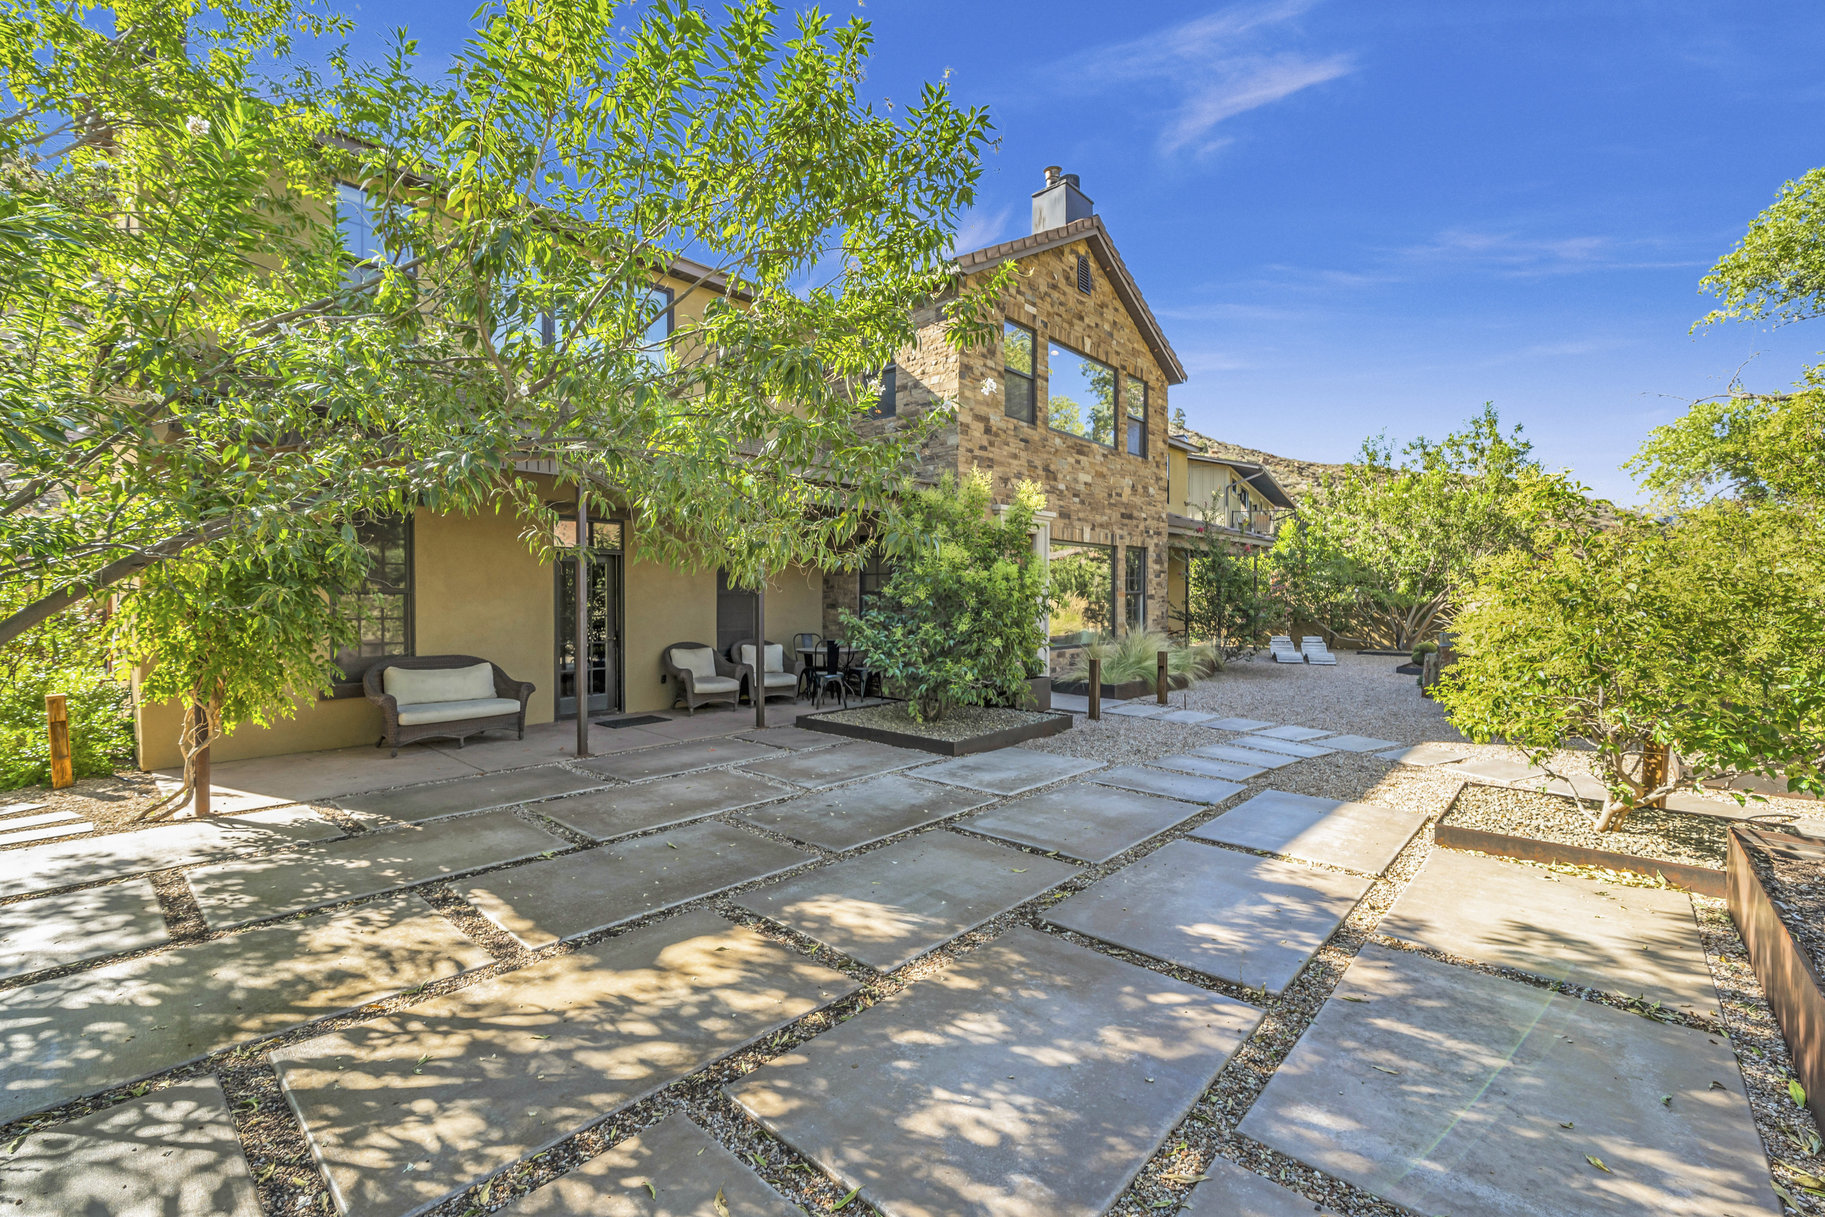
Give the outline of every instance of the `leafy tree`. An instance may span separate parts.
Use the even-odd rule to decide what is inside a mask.
[[[1697,327],[1723,320],[1769,320],[1774,326],[1825,315],[1825,168],[1817,168],[1783,185],[1774,203],[1755,218],[1743,239],[1701,281],[1701,286],[1722,297],[1723,306],[1700,319]]]
[[[64,693],[68,710],[73,771],[77,779],[108,774],[132,760],[133,746],[128,688],[107,668],[110,624],[104,614],[90,605],[46,621],[0,652],[0,790],[31,784],[49,784],[50,772],[45,695]]]
[[[1205,532],[1187,553],[1187,589],[1184,610],[1179,614],[1181,627],[1188,639],[1210,642],[1224,658],[1233,658],[1257,640],[1267,608],[1267,599],[1261,592],[1256,560],[1233,551],[1226,541]]]
[[[1020,482],[1006,508],[997,513],[988,475],[975,470],[960,481],[948,476],[938,487],[909,494],[890,516],[878,541],[892,557],[891,576],[862,614],[843,614],[852,643],[864,649],[889,690],[907,699],[908,711],[918,721],[936,721],[957,706],[1017,703],[1026,696],[1028,675],[1045,640],[1041,622],[1047,609],[1046,571],[1032,550],[1033,521],[1046,502],[1036,484]]]
[[[335,537],[356,513],[476,509],[505,500],[537,520],[549,513],[518,463],[541,459],[628,512],[635,541],[653,558],[724,567],[743,583],[793,562],[836,562],[899,478],[905,441],[859,442],[853,424],[871,404],[860,389],[914,334],[906,302],[945,291],[955,218],[972,203],[989,121],[933,86],[891,113],[860,99],[872,39],[866,25],[807,14],[783,37],[769,0],[746,0],[714,18],[675,0],[639,7],[512,0],[487,3],[447,73],[429,76],[403,33],[384,62],[360,67],[338,54],[320,71],[296,56],[295,44],[349,30],[298,0],[215,0],[194,4],[6,1],[0,44],[0,585],[7,593],[0,643],[97,594],[140,595],[133,579],[184,553]],[[654,277],[682,254],[700,260],[702,284],[737,295],[663,336]],[[948,303],[955,341],[982,339],[993,285]]]

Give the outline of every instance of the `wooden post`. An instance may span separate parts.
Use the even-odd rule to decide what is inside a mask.
[[[51,783],[53,789],[64,789],[74,784],[72,757],[69,736],[68,712],[66,696],[62,694],[48,694],[45,699],[49,740]]]
[[[1157,652],[1156,694],[1157,704],[1164,706],[1168,704],[1169,679],[1168,674],[1168,650],[1162,649]]]
[[[1093,720],[1101,720],[1101,662],[1099,657],[1090,657],[1089,664],[1088,719]]]
[[[211,812],[211,763],[207,716],[203,706],[197,703],[193,708],[196,739],[203,741],[194,758],[193,769],[195,784],[193,794],[194,814],[198,817],[207,817]]]
[[[577,706],[577,726],[576,757],[583,758],[590,756],[589,739],[589,664],[588,660],[589,606],[589,526],[585,484],[579,479],[576,514],[577,518],[574,661],[574,682]]]
[[[764,663],[765,659],[765,576],[763,572],[756,594],[754,620],[755,641],[753,674],[751,687],[755,712],[755,728],[766,728],[765,706],[766,700]]]
[[[1668,746],[1648,741],[1644,749],[1642,765],[1643,790],[1651,790],[1667,781],[1670,768],[1670,750]],[[1666,805],[1666,796],[1648,799],[1645,805],[1653,808],[1664,809]]]

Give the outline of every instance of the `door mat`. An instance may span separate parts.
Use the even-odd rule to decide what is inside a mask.
[[[654,715],[638,715],[606,720],[596,720],[595,725],[612,729],[664,723],[672,721],[662,716]]]

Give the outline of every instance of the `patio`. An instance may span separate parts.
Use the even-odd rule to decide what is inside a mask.
[[[594,734],[603,756],[560,760],[570,724],[514,741],[380,757],[339,753],[219,768],[250,810],[206,825],[175,825],[0,852],[0,1132],[13,1144],[0,1192],[13,1211],[481,1213],[727,1213],[1042,1214],[1394,1214],[1779,1214],[1764,1143],[1803,1131],[1774,1088],[1784,1059],[1719,903],[1433,848],[1430,832],[1463,776],[1387,756],[1446,736],[1416,727],[1390,688],[1384,715],[1352,692],[1349,715],[1267,713],[1240,682],[1198,688],[1173,722],[1122,716],[1029,746],[952,760],[716,715]],[[1227,777],[1179,767],[1183,757],[1233,766]]]

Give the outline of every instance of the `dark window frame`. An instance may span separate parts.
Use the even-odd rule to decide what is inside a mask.
[[[1039,347],[1036,328],[1008,319],[1004,319],[1003,340],[1003,382],[1004,416],[1032,425],[1038,425],[1038,373]],[[1029,340],[1030,370],[1022,372],[1009,364],[1007,336],[1010,329],[1023,331]],[[1025,413],[1016,412],[1012,405],[1010,390],[1016,382],[1025,383],[1027,400]]]
[[[1150,391],[1145,379],[1123,372],[1122,415],[1124,420],[1125,446],[1128,454],[1145,458],[1147,454],[1147,427],[1150,408]],[[1140,413],[1138,417],[1134,414],[1129,392],[1130,386],[1138,386],[1140,391]]]
[[[880,373],[881,390],[876,402],[870,411],[870,417],[883,418],[897,417],[897,363],[889,362]]]
[[[1048,339],[1045,383],[1047,408],[1045,425],[1048,431],[1093,444],[1108,451],[1121,451],[1116,430],[1119,419],[1123,417],[1116,368],[1111,364],[1058,340]],[[1055,426],[1051,415],[1050,404],[1053,375],[1051,347],[1058,347],[1073,356],[1107,369],[1110,378],[1111,408],[1110,432],[1106,440],[1091,434],[1081,434]],[[1090,419],[1086,417],[1081,421],[1088,427]],[[1089,409],[1087,402],[1083,408],[1088,415]]]
[[[893,573],[881,550],[878,546],[870,550],[857,574],[858,580],[858,608],[865,612],[872,601],[891,579]]]
[[[1143,546],[1124,546],[1124,577],[1123,581],[1124,603],[1124,622],[1128,630],[1145,629],[1146,611],[1146,600],[1147,548]]]
[[[413,515],[409,513],[403,516],[361,521],[355,525],[358,533],[382,523],[401,525],[400,545],[403,550],[404,583],[397,586],[375,577],[375,564],[371,563],[359,586],[341,594],[344,604],[351,597],[379,596],[400,598],[402,606],[400,614],[404,628],[403,650],[391,651],[384,650],[372,655],[355,655],[353,669],[342,667],[342,654],[335,657],[343,679],[331,683],[328,700],[364,696],[363,678],[367,670],[383,659],[415,656],[416,652],[415,523]],[[359,650],[367,645],[367,639],[358,639],[355,645]],[[377,644],[384,647],[387,643],[383,636]],[[362,543],[372,549],[372,543],[364,538]]]
[[[1117,547],[1113,544],[1104,544],[1053,539],[1048,546],[1047,563],[1079,553],[1096,553],[1106,556],[1109,574],[1102,603],[1107,615],[1106,624],[1099,628],[1112,633],[1118,628],[1119,622],[1116,614],[1118,583],[1122,573],[1117,561]],[[1048,627],[1048,645],[1056,647],[1069,647],[1073,644],[1064,641],[1064,636],[1053,633]]]

